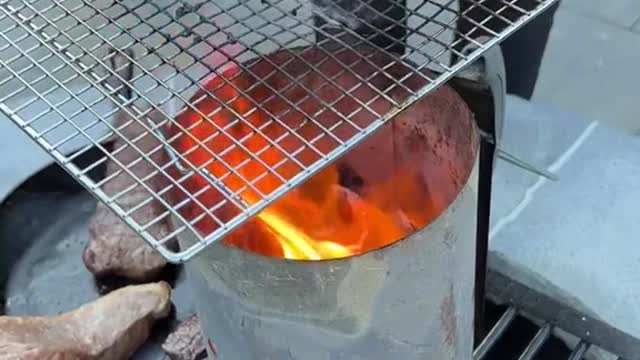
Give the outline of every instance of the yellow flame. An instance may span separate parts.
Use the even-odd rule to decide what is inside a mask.
[[[320,255],[312,245],[315,242],[305,234],[289,224],[288,222],[277,215],[271,213],[267,210],[263,210],[258,216],[269,228],[269,229],[276,237],[283,248],[286,258],[295,259],[300,259],[317,260],[321,259]]]
[[[260,212],[257,216],[264,223],[279,242],[282,247],[285,258],[299,260],[317,260],[347,257],[353,253],[346,247],[334,242],[326,241],[318,241],[308,236],[304,231],[299,229],[274,211],[267,208]],[[245,201],[249,200],[252,197],[244,195]]]

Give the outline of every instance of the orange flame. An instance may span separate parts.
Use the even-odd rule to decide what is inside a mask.
[[[226,244],[264,255],[293,259],[317,260],[348,257],[382,247],[409,235],[416,228],[426,225],[433,217],[426,207],[425,193],[420,188],[410,167],[398,168],[389,181],[367,183],[367,193],[359,195],[340,185],[340,176],[337,165],[331,164],[263,210],[255,217],[224,238]],[[205,149],[188,136],[179,134],[177,141],[189,161],[196,166],[204,166],[215,177],[221,180],[229,191],[238,195],[248,205],[256,204],[266,195],[272,193],[286,181],[301,173],[304,167],[318,160],[319,155],[307,148],[303,149],[301,139],[288,134],[282,123],[269,122],[269,117],[254,105],[255,98],[265,99],[265,95],[255,91],[251,100],[236,92],[236,87],[249,87],[244,77],[234,77],[239,71],[234,67],[223,74],[225,79],[233,79],[230,83],[216,76],[205,85],[221,102],[206,95],[197,105],[198,111],[187,111],[178,117],[178,122],[196,138],[204,142]],[[224,197],[216,191],[209,190],[196,197],[207,207],[215,207]],[[229,203],[215,210],[216,217],[227,222],[239,213],[238,208]],[[196,225],[205,234],[219,227],[212,219],[206,219]],[[189,190],[195,193],[209,183],[197,175]],[[335,148],[335,144],[319,142],[315,145],[326,154]],[[299,150],[294,162],[287,155]],[[244,118],[245,122],[237,121],[237,113]],[[234,146],[234,140],[241,142],[243,146]],[[195,217],[198,213],[191,213],[186,216]],[[225,166],[220,160],[224,160],[229,166]]]

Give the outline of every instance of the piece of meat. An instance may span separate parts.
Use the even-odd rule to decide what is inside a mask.
[[[119,360],[128,359],[147,338],[155,321],[168,316],[171,304],[170,300],[171,290],[170,286],[164,282],[141,285],[134,285],[116,290],[94,301],[62,315],[51,317],[16,317],[6,316],[0,317],[0,360],[15,359],[27,360],[32,359],[46,359]]]
[[[197,360],[206,359],[206,348],[205,341],[202,335],[199,321],[197,316],[193,315],[192,317],[182,322],[166,339],[162,346],[163,349],[171,360]]]
[[[120,165],[111,160],[108,161],[106,175],[109,180],[101,188],[107,196],[112,197],[124,193],[114,201],[125,211],[132,209],[151,198],[151,194],[133,178],[145,179],[145,184],[155,192],[159,191],[169,185],[167,178],[153,165],[162,166],[168,161],[166,154],[159,141],[138,122],[145,120],[132,120],[123,112],[119,112],[114,125],[121,133],[115,136],[113,155]],[[157,252],[103,203],[99,202],[89,225],[90,240],[83,254],[83,260],[87,268],[96,275],[120,275],[139,282],[154,279],[166,263],[163,257]],[[153,199],[133,212],[131,216],[137,224],[145,225],[165,212],[162,206],[157,200]],[[170,221],[168,216],[148,227],[149,233],[156,239],[162,239],[170,233]],[[121,170],[124,165],[133,175]],[[126,142],[133,142],[139,151]],[[141,154],[151,154],[146,160]]]

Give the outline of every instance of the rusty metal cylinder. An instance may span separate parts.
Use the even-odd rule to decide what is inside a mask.
[[[449,158],[435,166],[450,166],[447,172],[459,186],[447,208],[430,224],[405,238],[378,250],[343,259],[319,261],[298,261],[259,256],[218,242],[207,248],[198,256],[185,265],[205,337],[209,340],[209,351],[222,360],[327,360],[402,359],[467,360],[472,358],[474,299],[474,279],[478,169],[477,138],[473,121],[461,121],[451,139],[444,139],[445,145],[433,151]],[[444,121],[434,121],[432,131],[440,133],[451,124]],[[197,241],[186,233],[179,239],[184,246]]]

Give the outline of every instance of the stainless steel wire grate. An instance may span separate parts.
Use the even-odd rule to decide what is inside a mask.
[[[438,87],[486,51],[556,1],[552,0],[462,0],[463,7],[455,0],[423,1],[387,0],[346,1],[318,0],[182,1],[168,0],[0,0],[0,110],[154,247],[170,262],[186,261],[209,244],[221,238],[327,164],[344,154],[390,119]],[[168,244],[182,231],[193,231],[200,241],[177,252]],[[100,161],[81,168],[72,161],[94,147],[105,154]],[[117,169],[96,182],[86,174],[109,161]],[[153,232],[154,225],[171,218],[176,222],[170,234]],[[143,214],[153,205],[153,216]],[[113,151],[106,144],[116,141]],[[125,186],[116,186],[126,176]]]

